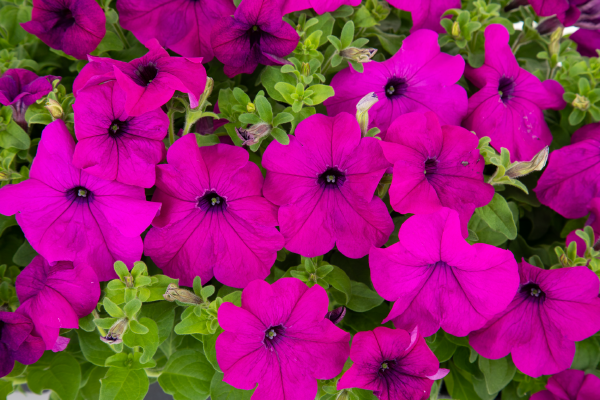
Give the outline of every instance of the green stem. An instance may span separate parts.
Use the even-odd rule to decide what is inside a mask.
[[[175,110],[173,109],[169,109],[167,113],[168,117],[170,121],[168,131],[169,142],[171,146],[175,141],[174,122],[174,118]]]
[[[121,27],[117,24],[112,24],[113,27],[120,39],[123,43],[126,48],[131,48],[131,46],[127,40],[125,35]]]
[[[330,67],[331,62],[334,56],[334,55],[338,53],[337,50],[336,50],[325,63],[321,69],[321,74],[325,75],[328,70]]]

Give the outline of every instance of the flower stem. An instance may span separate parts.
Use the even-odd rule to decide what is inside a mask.
[[[170,121],[168,131],[169,142],[171,146],[173,144],[175,140],[174,125],[174,118],[175,110],[171,108],[171,109],[168,110],[167,114]]]

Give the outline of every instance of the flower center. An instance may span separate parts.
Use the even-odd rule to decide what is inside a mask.
[[[281,324],[276,326],[272,326],[268,328],[265,332],[265,337],[263,342],[268,350],[273,350],[278,342],[281,341],[284,336],[285,328]]]
[[[139,78],[142,83],[146,86],[150,84],[156,77],[158,73],[158,68],[154,62],[149,62],[145,64],[140,64],[135,72],[135,73]]]
[[[330,167],[318,176],[318,182],[321,187],[332,188],[337,188],[343,185],[346,180],[346,174],[338,169],[337,167]]]
[[[536,301],[541,301],[545,300],[545,294],[537,284],[529,282],[521,287],[519,292],[528,299]]]
[[[499,81],[499,83],[498,92],[501,98],[501,100],[505,103],[513,97],[512,95],[514,91],[515,87],[514,81],[510,78],[506,77],[502,77]]]
[[[93,200],[93,193],[86,188],[82,186],[77,186],[70,189],[66,192],[67,198],[72,201],[75,201],[79,203],[87,203]]]
[[[70,9],[66,8],[61,10],[56,13],[57,18],[57,22],[55,23],[54,28],[59,28],[66,29],[72,27],[75,23],[75,19]]]
[[[378,373],[381,375],[383,375],[387,373],[393,369],[397,363],[396,360],[386,360],[381,363]]]
[[[439,162],[436,157],[432,157],[434,158],[427,158],[427,159],[424,164],[424,174],[426,175],[430,175],[434,174],[437,170],[437,166]]]
[[[108,133],[111,138],[115,139],[124,135],[127,131],[127,121],[121,121],[117,119],[116,119],[112,121],[108,130]]]
[[[213,189],[212,191],[208,191],[202,196],[198,198],[198,207],[206,212],[220,211],[224,211],[227,207],[227,203],[225,198],[217,194]]]
[[[386,97],[391,99],[403,96],[406,92],[408,88],[408,85],[405,78],[392,77],[394,78],[389,79],[387,83],[384,88]]]
[[[255,44],[259,46],[262,34],[262,31],[257,25],[253,26],[251,30],[248,31],[249,41],[250,41],[250,45],[252,48]]]

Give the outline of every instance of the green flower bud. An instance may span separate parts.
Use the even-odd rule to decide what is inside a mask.
[[[574,108],[581,110],[585,112],[589,110],[591,104],[588,98],[579,94],[576,94],[575,100],[571,103]]]
[[[258,123],[246,129],[240,128],[236,128],[236,132],[239,139],[242,140],[244,146],[245,145],[250,146],[259,142],[262,138],[267,136],[271,133],[272,129],[272,125],[265,123]]]
[[[122,318],[117,321],[109,330],[106,336],[99,338],[104,342],[111,345],[122,343],[122,337],[126,330],[128,326],[128,322],[129,322],[127,318]]]
[[[203,301],[200,297],[189,291],[185,289],[180,288],[175,284],[171,283],[168,286],[166,291],[164,295],[163,294],[164,299],[170,302],[178,301],[182,303],[189,304],[193,304],[197,305],[203,303]]]
[[[505,175],[511,178],[518,178],[529,174],[535,171],[541,171],[546,164],[549,154],[549,147],[547,146],[535,155],[531,161],[527,162],[518,162],[513,166],[508,169],[505,173]]]
[[[351,47],[341,50],[340,55],[344,58],[362,63],[370,62],[372,57],[377,53],[377,49],[373,48],[360,48]]]
[[[63,110],[60,104],[55,100],[49,98],[46,103],[45,107],[49,112],[53,118],[54,120],[62,118],[63,114]]]
[[[362,98],[358,103],[356,107],[357,111],[356,117],[361,129],[361,133],[364,138],[368,132],[369,118],[368,111],[374,104],[378,102],[378,97],[373,91]]]

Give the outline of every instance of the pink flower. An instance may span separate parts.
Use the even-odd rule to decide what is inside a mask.
[[[361,138],[360,128],[355,118],[347,113],[342,113],[333,118],[318,114],[308,117],[298,125],[288,145],[282,145],[275,141],[270,143],[263,156],[262,165],[267,171],[264,190],[265,197],[279,206],[279,224],[286,241],[285,246],[288,250],[310,258],[327,253],[336,244],[340,252],[351,258],[361,258],[367,254],[371,246],[381,246],[386,242],[394,227],[392,220],[383,201],[373,194],[389,164],[385,159],[378,140],[373,138]]]
[[[36,256],[33,260],[21,273],[16,280],[15,286],[20,305],[19,310],[30,316],[35,325],[36,333],[42,337],[46,345],[46,350],[52,350],[57,342],[60,329],[79,329],[78,320],[92,312],[96,306],[100,297],[100,288],[97,276],[92,268],[83,262],[74,267],[72,262],[60,261],[52,266],[41,256]]]
[[[15,313],[0,311],[0,378],[9,374],[13,370],[15,360],[26,365],[35,364],[43,354],[45,349],[45,345],[43,340],[33,334],[34,326],[30,318],[17,310]]]
[[[577,50],[582,56],[593,57],[598,57],[597,49],[600,49],[600,30],[579,29],[568,38],[577,43]]]
[[[359,6],[362,0],[282,0],[282,13],[286,14],[313,8],[318,14],[335,11],[343,5],[349,5],[355,7]]]
[[[566,218],[572,219],[584,217],[588,212],[587,206],[593,198],[600,197],[600,182],[598,178],[600,171],[600,154],[598,150],[600,143],[600,123],[586,125],[575,132],[570,140],[572,144],[551,152],[547,166],[534,190],[540,202],[554,210]]]
[[[371,62],[364,64],[365,73],[358,73],[352,68],[346,68],[335,75],[331,84],[334,88],[336,94],[324,102],[327,108],[328,114],[333,116],[345,111],[355,115],[357,102],[370,92],[375,92],[379,100],[369,112],[370,126],[381,129],[383,139],[388,128],[397,117],[404,113],[434,111],[444,125],[459,125],[466,114],[468,102],[466,91],[457,83],[464,71],[464,61],[461,55],[453,56],[440,52],[437,33],[428,30],[420,30],[411,34],[403,41],[402,48],[389,60],[382,62]]]
[[[400,213],[428,214],[439,210],[443,207],[452,208],[459,213],[463,236],[468,236],[467,224],[475,209],[489,203],[494,195],[494,187],[483,182],[483,171],[485,164],[479,153],[477,137],[472,133],[460,127],[446,125],[441,127],[436,115],[430,111],[424,114],[410,113],[401,116],[389,127],[385,141],[381,142],[386,159],[394,164],[393,179],[389,192],[392,207]]]
[[[550,270],[544,270],[533,266],[523,261],[519,264],[520,282],[519,290],[508,307],[487,323],[485,327],[469,335],[470,344],[480,355],[490,359],[499,359],[512,353],[512,358],[517,368],[522,372],[533,377],[557,373],[571,366],[575,352],[575,341],[581,341],[595,334],[600,328],[600,299],[598,295],[600,283],[597,276],[586,267],[574,267]]]
[[[17,221],[34,249],[51,263],[67,260],[91,265],[102,282],[117,277],[112,266],[117,259],[131,265],[142,256],[142,242],[140,235],[147,227],[160,208],[160,204],[147,202],[142,188],[122,184],[115,181],[106,181],[90,175],[72,165],[75,143],[63,121],[58,119],[44,129],[30,173],[30,179],[18,184],[8,185],[0,188],[0,213],[4,215],[16,215]]]
[[[148,188],[153,187],[155,180],[155,167],[166,155],[165,145],[162,141],[167,134],[169,123],[166,113],[159,108],[138,116],[129,116],[124,109],[125,105],[125,93],[114,80],[103,85],[92,86],[80,91],[73,107],[75,112],[75,130],[78,141],[74,151],[73,165],[97,177],[108,180],[116,180],[126,184]]]
[[[596,238],[600,237],[600,198],[593,198],[587,208],[590,214],[585,224],[587,226],[591,226],[594,232]],[[568,235],[566,239],[566,245],[568,246],[572,241],[576,241],[577,245],[577,253],[580,257],[584,256],[586,245],[585,241],[578,236],[577,237],[576,231],[571,231]]]
[[[317,285],[310,288],[296,278],[281,278],[271,285],[263,281],[253,281],[243,290],[241,307],[237,307],[232,303],[222,303],[218,313],[219,324],[225,330],[216,340],[216,355],[218,363],[224,374],[224,381],[240,389],[251,390],[258,386],[252,396],[252,400],[280,399],[313,400],[317,392],[317,379],[322,380],[332,379],[341,372],[350,352],[349,346],[350,334],[338,328],[329,320],[325,318],[329,302],[325,289]]]
[[[277,229],[277,208],[261,196],[263,178],[257,165],[249,161],[248,152],[238,147],[222,144],[198,148],[195,135],[191,134],[178,140],[169,149],[167,156],[168,163],[157,166],[157,180],[153,200],[163,203],[160,215],[154,219],[152,228],[145,237],[145,253],[169,276],[180,279],[180,284],[191,286],[195,276],[200,276],[203,283],[208,282],[214,275],[220,283],[235,287],[244,287],[253,280],[266,278],[276,258],[276,253],[284,246],[283,238]]]
[[[373,284],[377,292],[388,301],[395,301],[392,310],[383,323],[393,319],[395,327],[411,331],[416,325],[425,337],[437,332],[440,327],[454,336],[465,336],[470,332],[480,328],[510,303],[518,287],[517,265],[511,252],[486,244],[469,245],[461,236],[459,216],[456,211],[444,208],[436,213],[411,217],[400,227],[399,242],[385,249],[371,248],[369,260]]]
[[[536,393],[531,396],[530,400],[592,400],[597,399],[600,392],[600,378],[592,374],[587,374],[583,371],[569,369],[553,376],[549,379],[545,390]]]
[[[498,152],[503,147],[509,149],[512,161],[529,161],[540,151],[551,143],[552,136],[543,116],[542,109],[562,109],[566,104],[562,97],[564,90],[558,82],[551,80],[541,81],[531,73],[520,67],[509,45],[509,33],[503,25],[494,24],[487,27],[485,31],[485,64],[480,68],[466,67],[465,76],[480,90],[469,99],[469,112],[462,126],[477,133],[478,137],[488,136],[492,139],[491,144]]]
[[[448,374],[449,370],[445,369],[440,369],[438,360],[416,328],[410,333],[401,329],[391,329],[384,327],[379,327],[371,331],[359,332],[354,336],[350,356],[354,364],[342,377],[338,382],[337,389],[357,388],[372,390],[374,395],[381,400],[428,400],[434,380],[441,379]]]
[[[413,20],[413,25],[411,29],[411,33],[419,29],[430,29],[438,33],[445,33],[445,29],[441,26],[440,21],[445,11],[454,8],[461,8],[461,4],[460,0],[387,0],[391,5],[399,9],[410,12]]]

